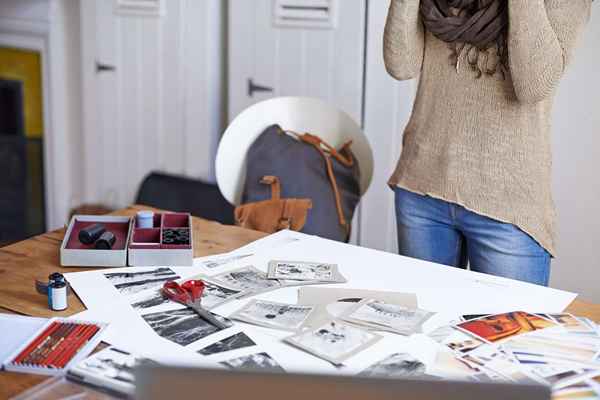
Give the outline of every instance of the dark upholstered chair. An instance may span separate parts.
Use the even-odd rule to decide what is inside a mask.
[[[195,216],[229,225],[234,224],[234,208],[222,195],[216,184],[211,184],[189,178],[156,172],[151,172],[141,183],[137,196],[136,203],[172,211],[188,212]]]

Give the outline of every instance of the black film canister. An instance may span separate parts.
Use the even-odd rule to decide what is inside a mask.
[[[65,280],[64,276],[60,273],[56,272],[53,273],[48,276],[49,282],[64,282]]]
[[[100,238],[102,234],[107,230],[102,224],[95,224],[82,229],[79,233],[78,237],[80,242],[88,245],[93,243]]]
[[[95,247],[96,249],[105,250],[111,250],[114,245],[116,241],[116,237],[115,236],[112,232],[108,231],[105,231],[100,237],[97,241],[96,240]]]

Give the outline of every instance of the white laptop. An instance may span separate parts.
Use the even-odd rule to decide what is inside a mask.
[[[228,399],[251,400],[351,400],[366,399],[389,400],[461,400],[470,399],[503,400],[512,399],[551,400],[551,389],[545,386],[486,383],[456,382],[441,380],[400,380],[331,376],[322,376],[249,372],[235,372],[224,370],[215,370],[165,367],[161,366],[141,366],[136,371],[136,398],[145,400],[164,399],[204,399],[223,400]]]

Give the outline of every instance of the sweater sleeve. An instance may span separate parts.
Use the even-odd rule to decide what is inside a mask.
[[[398,80],[404,80],[416,78],[420,73],[423,64],[424,46],[424,28],[420,16],[420,0],[391,0],[384,32],[384,61],[388,73]]]
[[[570,60],[580,35],[590,16],[591,0],[509,0],[509,32],[508,41],[509,63],[515,91],[517,98],[524,103],[536,103],[550,96],[556,88]]]

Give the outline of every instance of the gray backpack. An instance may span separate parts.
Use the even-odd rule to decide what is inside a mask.
[[[240,209],[235,211],[238,224],[251,228],[256,228],[257,222],[277,218],[281,221],[292,218],[299,213],[285,211],[294,205],[291,201],[303,200],[312,202],[312,208],[306,207],[305,223],[275,224],[275,228],[262,230],[276,230],[284,228],[292,228],[302,232],[340,241],[348,241],[350,232],[350,225],[357,205],[360,199],[360,172],[358,163],[350,149],[351,142],[346,143],[338,151],[316,136],[285,131],[278,125],[271,125],[255,141],[249,149],[247,155],[247,174]],[[273,186],[273,176],[277,182]]]

